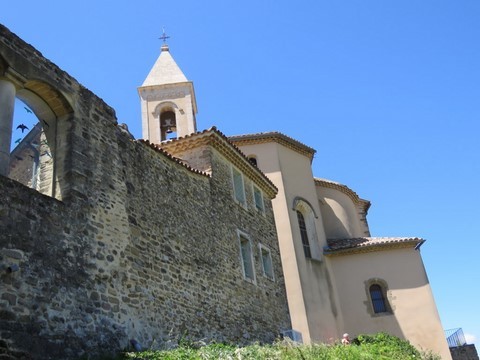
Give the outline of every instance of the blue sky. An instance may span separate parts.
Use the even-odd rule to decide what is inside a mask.
[[[116,109],[119,122],[127,123],[136,137],[141,137],[140,104],[137,91],[159,54],[162,25],[169,35],[171,53],[188,78],[194,82],[198,107],[197,125],[200,130],[215,125],[227,135],[279,130],[318,150],[313,166],[315,175],[346,184],[372,203],[368,218],[373,236],[418,236],[428,240],[421,250],[444,328],[462,327],[470,340],[480,344],[480,316],[477,311],[480,292],[479,242],[480,166],[480,3],[476,0],[414,0],[259,1],[118,1],[11,1],[1,12],[0,21]]]

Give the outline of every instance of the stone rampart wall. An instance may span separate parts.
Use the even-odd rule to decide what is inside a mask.
[[[86,352],[90,354],[115,351],[128,346],[129,339],[136,339],[145,347],[156,347],[174,343],[181,337],[242,343],[257,341],[272,341],[282,328],[290,328],[282,272],[270,200],[265,199],[266,213],[262,215],[253,209],[240,207],[233,199],[230,166],[222,156],[212,151],[212,176],[194,172],[162,152],[133,139],[117,125],[114,110],[6,29],[1,27],[0,55],[3,59],[0,70],[12,69],[26,78],[39,78],[63,96],[71,112],[57,117],[56,161],[58,184],[54,194],[57,198],[47,196],[5,177],[0,177],[0,350],[20,359],[25,354],[37,359],[75,358]],[[248,233],[252,241],[257,282],[253,284],[243,279],[237,230]],[[259,242],[271,249],[276,281],[262,277]]]

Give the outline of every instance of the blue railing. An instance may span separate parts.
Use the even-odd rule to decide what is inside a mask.
[[[461,346],[466,345],[466,342],[464,334],[462,328],[454,328],[456,329],[445,330],[445,335],[449,348],[457,347]]]

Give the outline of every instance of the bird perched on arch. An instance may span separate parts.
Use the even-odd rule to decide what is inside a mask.
[[[27,129],[29,129],[25,124],[21,124],[17,126],[16,129],[21,129],[22,133]]]

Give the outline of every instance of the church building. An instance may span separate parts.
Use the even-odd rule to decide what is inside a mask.
[[[304,342],[331,342],[347,331],[353,336],[362,333],[386,332],[409,340],[418,348],[432,350],[447,359],[450,355],[432,293],[420,254],[420,248],[425,240],[415,237],[371,237],[366,217],[371,202],[361,198],[347,186],[325,179],[313,177],[311,165],[315,150],[277,131],[227,137],[229,141],[238,147],[254,166],[258,167],[280,190],[272,201],[293,331]],[[196,107],[193,87],[170,55],[168,45],[163,45],[160,55],[139,91],[142,107],[143,138],[159,144],[163,149],[201,171],[208,171],[208,164],[201,160],[201,143],[206,133],[196,133],[195,117]],[[232,169],[232,180],[235,185],[242,172]],[[244,197],[242,187],[237,185],[235,194],[242,202]],[[168,139],[169,131],[177,132],[175,137]],[[260,191],[253,187],[254,199]],[[257,202],[256,207],[262,209],[261,201]]]
[[[197,106],[193,84],[175,62],[166,43],[139,90],[143,140],[135,140],[124,124],[118,125],[114,110],[5,27],[0,26],[0,237],[0,350],[8,354],[35,354],[33,358],[74,358],[83,355],[86,348],[97,353],[125,348],[131,340],[151,348],[168,346],[182,339],[233,342],[239,344],[273,341],[283,335],[304,343],[334,343],[347,331],[351,338],[363,333],[385,332],[410,341],[417,348],[440,354],[443,359],[451,359],[420,252],[425,240],[415,237],[372,237],[366,220],[370,204],[345,185],[312,174],[314,149],[280,132],[268,132],[227,136],[215,127],[198,131],[196,123]],[[15,99],[23,101],[36,115],[39,123],[10,151]]]

